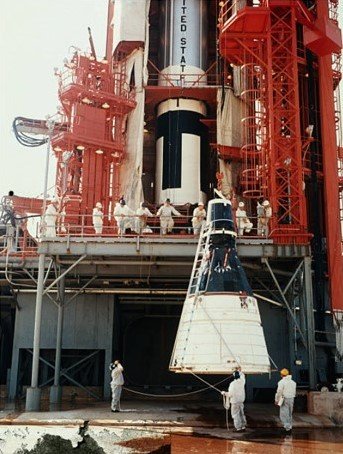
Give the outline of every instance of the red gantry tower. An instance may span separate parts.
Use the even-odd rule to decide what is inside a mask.
[[[303,1],[297,0],[231,0],[218,2],[221,8],[219,20],[221,54],[229,62],[240,67],[242,75],[241,97],[244,102],[242,155],[244,163],[241,178],[244,197],[254,199],[267,198],[271,201],[273,212],[271,227],[271,236],[276,244],[303,244],[309,242],[313,234],[309,224],[312,208],[318,201],[311,200],[307,186],[311,186],[310,174],[314,175],[317,185],[323,187],[324,201],[319,209],[321,217],[325,220],[325,233],[327,249],[328,273],[332,309],[340,320],[343,309],[342,202],[342,156],[337,138],[337,131],[339,127],[339,106],[335,105],[335,90],[341,78],[339,59],[341,48],[341,35],[337,19],[338,0]],[[311,83],[315,85],[313,96],[319,95],[318,108],[320,112],[318,124],[312,124],[311,111]],[[311,82],[307,68],[309,57],[313,62],[314,74]],[[314,269],[316,260],[323,260],[314,254]],[[310,163],[315,161],[315,169]]]

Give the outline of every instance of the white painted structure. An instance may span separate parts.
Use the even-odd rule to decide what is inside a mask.
[[[187,373],[187,369],[191,369],[193,373],[223,374],[232,372],[237,366],[241,366],[244,373],[249,374],[270,372],[270,363],[257,303],[254,297],[246,297],[244,308],[239,295],[229,294],[217,294],[188,297],[185,301],[170,366],[171,371]]]
[[[228,200],[216,199],[209,202],[206,226],[201,233],[187,296],[183,308],[169,368],[173,372],[203,374],[226,374],[231,372],[239,365],[245,374],[270,373],[270,363],[257,302],[253,296],[244,271],[237,256],[235,242],[236,234],[233,230],[231,204]]]

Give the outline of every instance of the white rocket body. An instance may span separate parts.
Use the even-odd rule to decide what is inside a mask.
[[[234,228],[230,201],[215,199],[209,202],[206,228],[202,229],[187,296],[183,308],[169,369],[174,372],[204,374],[228,374],[239,365],[245,374],[270,373],[270,363],[257,302],[253,296],[244,271],[237,256],[235,241],[236,235]]]
[[[200,201],[205,201],[208,188],[208,159],[209,153],[208,146],[207,127],[200,121],[206,117],[206,107],[203,102],[195,99],[174,98],[163,101],[159,105],[157,111],[156,174],[156,202],[161,205],[167,197],[175,204],[181,205],[188,203],[194,204]],[[207,2],[203,0],[162,0],[161,5],[161,37],[159,57],[160,72],[159,81],[159,86],[180,87],[197,87],[206,85],[207,45]]]

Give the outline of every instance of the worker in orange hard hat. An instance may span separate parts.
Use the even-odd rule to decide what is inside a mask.
[[[290,433],[292,429],[292,416],[294,403],[294,399],[296,395],[296,382],[292,380],[292,376],[287,368],[285,368],[280,371],[281,379],[278,383],[278,386],[275,397],[275,404],[280,407],[280,419],[286,432],[286,433]]]

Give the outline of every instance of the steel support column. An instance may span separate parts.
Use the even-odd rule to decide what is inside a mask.
[[[326,230],[328,263],[331,306],[334,311],[343,311],[343,284],[342,286],[343,272],[342,238],[340,214],[339,189],[338,158],[338,151],[335,126],[336,122],[333,85],[332,54],[318,57],[319,71],[319,86],[321,121],[321,138],[323,153],[324,187],[325,202],[324,206],[325,212]],[[317,4],[317,15],[329,25],[329,6],[328,1],[319,1]]]
[[[37,292],[36,297],[35,320],[34,330],[33,349],[32,371],[31,386],[27,389],[26,398],[26,411],[39,411],[40,405],[40,389],[38,388],[39,366],[40,341],[41,327],[43,292],[44,282],[45,260],[45,254],[40,254],[39,257],[38,271]]]
[[[54,383],[50,390],[50,404],[56,404],[61,402],[62,394],[62,389],[60,385],[61,356],[62,346],[63,324],[64,313],[65,293],[65,275],[59,282],[59,295],[58,316],[57,323],[56,346],[55,364],[54,377]]]
[[[306,333],[307,337],[307,350],[309,366],[309,386],[313,391],[316,387],[316,362],[315,339],[315,328],[314,324],[313,301],[312,276],[311,271],[311,257],[305,257],[303,262],[304,264],[305,304],[306,318],[307,329]]]
[[[287,300],[285,295],[281,288],[277,279],[276,278],[267,258],[263,258],[261,263],[265,263],[279,292],[282,299],[294,324],[298,330],[300,336],[305,348],[307,347],[307,343],[303,333],[295,316],[293,313],[288,301]],[[299,268],[297,268],[297,269],[293,276],[295,276],[298,272]],[[294,280],[292,276],[291,281]]]

